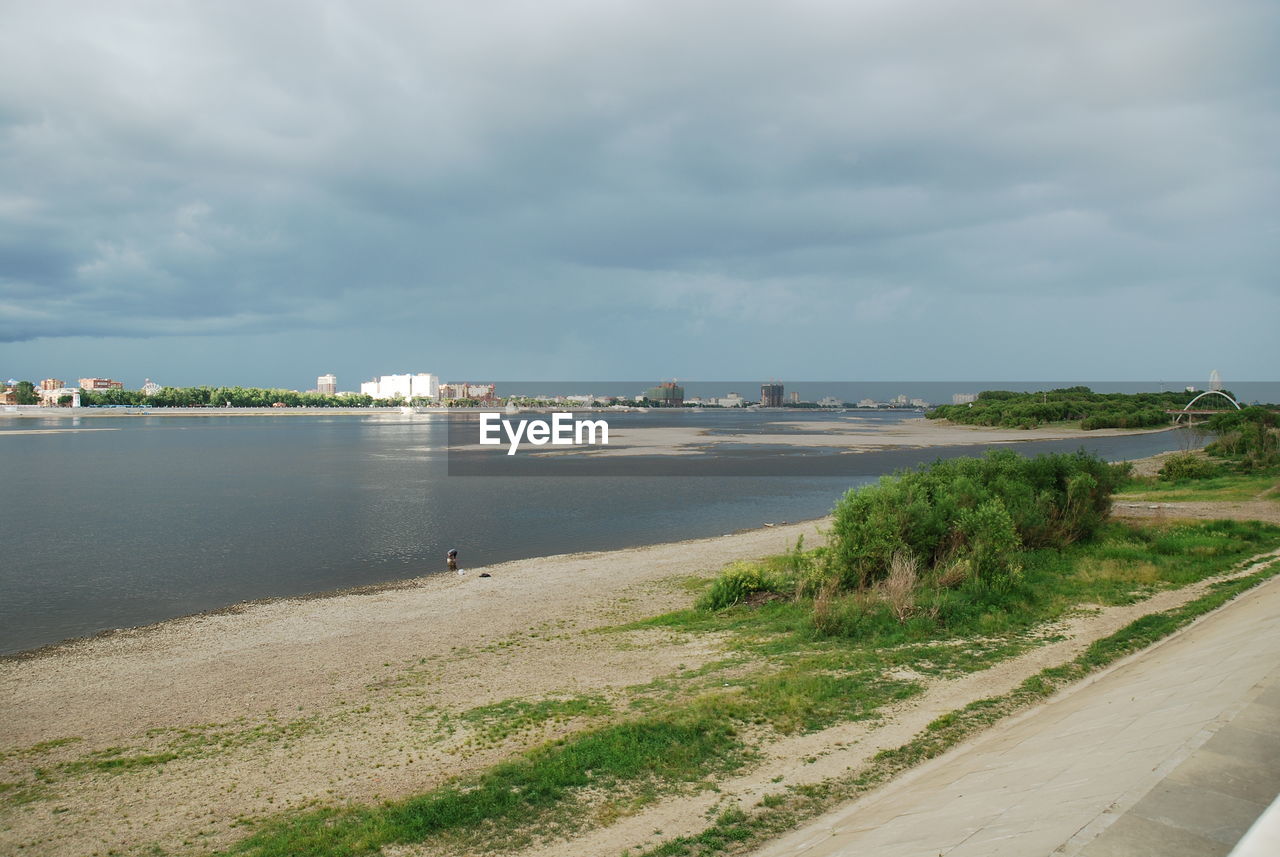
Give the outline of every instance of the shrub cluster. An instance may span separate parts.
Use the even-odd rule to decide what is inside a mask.
[[[1044,455],[1029,459],[1004,449],[978,458],[952,459],[883,479],[876,485],[850,492],[836,505],[829,558],[843,588],[864,588],[885,578],[895,553],[910,555],[926,570],[954,566],[980,580],[993,583],[1016,572],[1018,552],[1024,548],[1059,547],[1091,536],[1109,515],[1112,494],[1126,472],[1088,453]]]
[[[1108,428],[1145,428],[1169,425],[1171,421],[1171,416],[1161,409],[1150,408],[1127,412],[1116,410],[1103,411],[1084,418],[1080,424],[1082,429],[1089,430]]]
[[[710,588],[697,602],[698,609],[717,610],[744,602],[754,593],[763,592],[783,593],[792,588],[791,578],[755,563],[740,561],[731,564],[722,571]]]
[[[1194,453],[1183,453],[1171,456],[1164,461],[1158,473],[1158,480],[1173,482],[1185,480],[1210,478],[1221,474],[1222,470],[1220,465]]]
[[[986,426],[1016,428],[1031,428],[1050,422],[1079,421],[1083,429],[1156,427],[1170,424],[1171,418],[1165,410],[1183,408],[1195,394],[1183,392],[1124,394],[1095,393],[1089,387],[1077,386],[1032,393],[993,390],[982,392],[972,404],[939,406],[928,414],[930,418],[950,420],[957,423]],[[1229,407],[1222,399],[1215,402],[1204,400],[1200,403],[1209,408],[1217,407],[1219,402]]]
[[[1280,414],[1270,409],[1255,406],[1214,416],[1208,422],[1207,427],[1218,435],[1217,439],[1205,448],[1209,454],[1232,460],[1240,470],[1247,472],[1280,465]]]
[[[1027,553],[1028,549],[1058,548],[1093,537],[1109,514],[1112,491],[1128,476],[1128,465],[1111,465],[1085,452],[1026,458],[1006,449],[977,457],[939,461],[847,493],[836,506],[828,547],[806,552],[799,543],[792,552],[757,563],[738,562],[727,567],[697,604],[701,610],[716,610],[749,601],[758,593],[809,604],[809,627],[823,636],[858,637],[891,626],[909,633],[955,621],[982,627],[990,610],[1031,597],[1023,578],[1023,563],[1045,555]]]

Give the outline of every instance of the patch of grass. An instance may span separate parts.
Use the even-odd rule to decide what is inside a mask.
[[[124,748],[114,747],[91,753],[79,759],[59,765],[60,772],[73,776],[89,771],[101,771],[111,773],[121,773],[130,770],[164,764],[181,757],[177,752],[145,753],[131,753]]]
[[[0,762],[6,761],[17,758],[26,758],[45,754],[51,751],[84,740],[79,737],[64,737],[43,741],[26,747],[3,751],[0,751]]]
[[[1129,481],[1115,498],[1117,502],[1247,502],[1280,485],[1280,475],[1273,472],[1260,474],[1256,473],[1247,474],[1233,473],[1207,478],[1182,480],[1170,482],[1152,478],[1136,478]]]
[[[526,730],[544,725],[549,722],[558,723],[581,717],[597,717],[611,713],[613,707],[602,697],[595,694],[564,698],[549,698],[535,701],[512,699],[470,709],[454,716],[445,715],[440,722],[442,729],[451,730],[460,725],[469,728],[478,740],[486,742],[497,742]]]
[[[259,744],[287,743],[318,728],[321,720],[315,715],[286,721],[273,719],[247,726],[244,720],[178,728],[157,728],[146,731],[147,746],[114,746],[88,752],[64,761],[51,761],[19,771],[10,766],[9,776],[18,772],[21,779],[0,792],[0,805],[24,803],[57,797],[55,786],[61,781],[99,774],[115,775],[151,771],[177,760],[209,757],[218,753]],[[51,740],[8,753],[0,762],[37,756],[80,742],[81,738],[70,737]],[[341,717],[369,710],[365,707],[344,712]]]
[[[417,797],[370,807],[327,809],[287,815],[265,824],[259,831],[221,854],[261,857],[345,857],[374,854],[387,845],[423,841],[431,837],[499,822],[509,825],[527,824],[550,812],[578,790],[587,787],[606,789],[646,779],[664,783],[687,783],[736,764],[744,758],[740,742],[722,718],[709,711],[696,710],[680,716],[645,718],[588,731],[528,752],[516,760],[496,766],[478,777],[455,782]]]
[[[0,782],[0,807],[7,806],[21,806],[47,797],[49,792],[47,784],[42,782]]]
[[[793,602],[775,601],[755,606],[743,605],[718,612],[696,609],[680,610],[601,630],[603,634],[655,628],[665,628],[691,634],[719,633],[742,639],[761,639],[781,634],[791,634],[808,626],[805,609]],[[734,646],[736,641],[731,639],[729,646]]]
[[[818,671],[801,662],[780,673],[751,682],[737,700],[725,701],[726,713],[738,720],[767,724],[782,734],[816,731],[839,722],[864,719],[873,716],[882,705],[908,698],[921,692],[924,686],[913,681],[881,679],[879,671],[851,672]]]

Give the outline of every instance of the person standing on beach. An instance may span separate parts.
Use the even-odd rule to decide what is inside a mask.
[[[461,575],[462,571],[458,567],[457,559],[458,551],[455,549],[450,549],[447,554],[447,569]]]

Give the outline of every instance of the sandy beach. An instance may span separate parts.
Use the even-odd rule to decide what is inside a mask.
[[[625,642],[591,631],[689,604],[688,579],[713,574],[730,561],[785,551],[802,535],[813,545],[822,522],[807,522],[670,545],[532,559],[415,580],[378,590],[319,598],[272,601],[83,640],[0,662],[0,782],[11,780],[36,757],[46,768],[121,746],[140,753],[163,752],[186,732],[209,737],[223,749],[169,762],[155,771],[124,776],[94,775],[58,783],[58,800],[7,806],[0,816],[0,852],[8,853],[20,843],[39,845],[33,853],[78,855],[154,841],[171,842],[201,831],[217,842],[234,835],[234,819],[324,800],[368,801],[427,789],[452,775],[485,767],[520,746],[480,749],[437,738],[425,718],[513,698],[610,693],[686,667],[694,668],[718,654],[712,640],[659,646],[661,634],[627,634]],[[522,738],[532,744],[550,736],[540,731]]]

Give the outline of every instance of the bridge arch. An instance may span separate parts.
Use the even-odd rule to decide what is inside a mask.
[[[1238,410],[1243,409],[1239,402],[1234,399],[1229,395],[1219,390],[1209,390],[1201,393],[1193,398],[1182,410],[1184,412],[1189,411],[1192,406],[1199,400],[1208,395],[1217,395],[1223,397],[1229,402]]]

